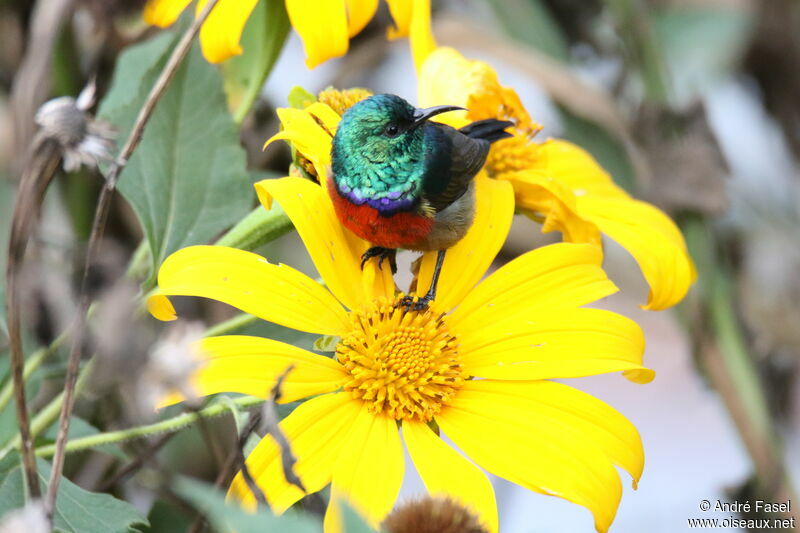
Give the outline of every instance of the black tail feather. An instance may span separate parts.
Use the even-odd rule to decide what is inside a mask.
[[[491,143],[503,139],[512,137],[512,135],[504,130],[507,128],[513,126],[513,122],[494,119],[486,119],[474,122],[460,129],[459,131],[470,138],[487,140]]]

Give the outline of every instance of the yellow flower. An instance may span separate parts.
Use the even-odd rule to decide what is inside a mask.
[[[495,71],[486,63],[468,60],[452,48],[438,48],[425,59],[420,70],[418,90],[419,105],[423,107],[441,104],[460,105],[470,111],[448,113],[444,120],[456,127],[484,118],[501,118],[515,122],[514,137],[493,144],[485,169],[491,177],[511,183],[514,188],[517,208],[543,223],[543,231],[560,230],[566,241],[600,243],[601,232],[616,241],[634,256],[650,286],[650,294],[646,309],[665,309],[680,302],[697,276],[680,231],[668,216],[652,205],[635,199],[622,190],[587,152],[567,141],[554,139],[538,142],[532,139],[541,127],[533,122],[514,91],[499,84]]]
[[[331,58],[342,56],[347,52],[350,39],[361,31],[374,16],[378,7],[378,0],[284,0],[291,24],[302,38],[306,52],[308,68],[312,68]],[[242,53],[240,41],[245,24],[259,0],[220,0],[201,29],[200,40],[204,56],[209,62],[217,63]],[[413,34],[412,51],[419,65],[423,59],[435,47],[430,30],[430,0],[386,0],[395,26],[388,30],[388,37],[392,39]],[[190,4],[192,0],[148,0],[144,12],[145,22],[164,28],[173,24],[183,10]],[[196,10],[200,13],[207,0],[198,0]]]
[[[276,200],[289,215],[326,286],[287,266],[272,264],[254,253],[217,246],[193,246],[176,252],[163,263],[158,276],[158,293],[149,300],[150,311],[161,320],[176,318],[167,296],[194,296],[214,299],[292,329],[339,337],[334,359],[270,339],[235,335],[203,339],[201,367],[192,384],[201,395],[234,392],[266,397],[280,374],[291,364],[295,366],[284,381],[282,401],[289,402],[312,396],[280,423],[298,460],[294,470],[310,493],[331,485],[332,502],[348,501],[375,526],[389,513],[397,497],[404,471],[402,438],[429,493],[450,497],[473,510],[491,532],[498,532],[496,503],[491,484],[478,467],[534,491],[564,498],[591,510],[597,531],[606,531],[612,523],[622,492],[615,464],[628,472],[636,484],[643,470],[643,446],[634,426],[610,406],[571,387],[549,380],[618,372],[641,384],[652,380],[653,372],[641,365],[644,343],[641,328],[629,319],[609,311],[582,307],[617,291],[602,271],[600,249],[593,245],[565,243],[543,247],[520,256],[480,281],[505,240],[515,209],[510,184],[481,175],[476,181],[478,203],[475,224],[460,243],[448,251],[439,284],[439,297],[423,312],[403,310],[390,273],[370,262],[362,272],[359,258],[369,245],[340,226],[325,188],[309,180],[293,177],[261,181],[255,188],[267,209]],[[305,495],[285,480],[276,442],[264,437],[247,459],[247,467],[275,512],[282,513]],[[424,255],[417,285],[421,294],[428,288],[436,253]],[[256,502],[239,474],[229,493],[251,508]],[[338,531],[338,504],[327,507],[325,531]],[[438,436],[439,429],[471,459],[465,458]]]

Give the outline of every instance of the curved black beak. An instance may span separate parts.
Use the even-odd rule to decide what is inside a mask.
[[[413,117],[414,121],[412,125],[417,126],[433,117],[434,116],[446,112],[460,110],[466,110],[465,108],[451,105],[441,105],[422,109],[415,109]]]

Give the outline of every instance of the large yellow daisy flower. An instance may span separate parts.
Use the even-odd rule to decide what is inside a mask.
[[[347,54],[350,39],[361,31],[374,16],[378,7],[378,0],[285,0],[286,8],[292,25],[303,40],[308,67],[313,68],[329,59]],[[200,40],[204,56],[209,62],[217,63],[242,53],[240,41],[245,24],[259,0],[220,0],[201,29]],[[392,39],[408,35],[413,28],[412,52],[422,60],[434,45],[430,31],[430,0],[386,0],[395,26],[388,30],[388,37]],[[161,27],[171,26],[192,0],[148,0],[144,12],[146,22]],[[197,13],[202,10],[207,0],[197,0]]]
[[[617,291],[602,271],[600,249],[593,245],[562,243],[541,248],[517,257],[480,282],[506,237],[515,208],[510,184],[479,175],[476,222],[462,242],[448,251],[437,298],[425,312],[404,311],[388,269],[379,270],[372,261],[361,271],[359,258],[369,245],[339,225],[326,190],[310,180],[291,177],[257,183],[258,196],[267,209],[275,199],[291,218],[326,286],[285,265],[276,265],[253,253],[219,246],[195,246],[178,251],[165,261],[158,274],[158,293],[149,300],[150,312],[165,321],[176,317],[167,296],[197,296],[219,300],[265,320],[302,331],[339,337],[334,359],[270,339],[244,336],[209,337],[201,342],[202,366],[194,378],[195,389],[203,395],[229,391],[265,397],[288,365],[295,365],[284,382],[282,402],[311,397],[280,423],[298,460],[294,470],[310,493],[331,485],[332,502],[347,501],[376,525],[392,510],[404,474],[403,441],[429,492],[449,496],[472,509],[492,533],[498,531],[496,504],[491,483],[477,466],[531,490],[564,498],[590,509],[598,532],[609,529],[622,494],[616,464],[638,481],[643,469],[643,447],[635,427],[613,408],[576,389],[550,380],[622,371],[631,381],[651,381],[654,372],[640,365],[645,341],[637,323],[610,311],[581,307]],[[283,512],[305,495],[297,486],[285,482],[276,441],[266,436],[247,458],[247,467],[275,512]],[[234,481],[229,492],[250,507],[256,502],[240,474]],[[325,521],[326,532],[338,531],[338,505],[329,505]],[[427,254],[419,282],[421,292],[427,289],[425,269],[433,254]],[[470,458],[465,458],[439,437],[442,432]]]
[[[452,48],[438,48],[425,58],[419,73],[418,95],[420,107],[447,104],[465,107],[469,111],[448,113],[443,120],[456,127],[484,118],[499,118],[514,122],[514,137],[493,144],[486,167],[490,177],[510,182],[514,188],[517,208],[543,223],[543,231],[560,230],[565,241],[599,243],[601,233],[615,240],[635,258],[650,286],[650,294],[645,309],[659,310],[673,306],[683,298],[697,276],[680,231],[669,217],[651,204],[634,199],[614,183],[612,179],[586,151],[568,141],[552,139],[537,143],[533,138],[541,127],[532,121],[514,90],[500,85],[494,70],[484,62],[468,60]]]

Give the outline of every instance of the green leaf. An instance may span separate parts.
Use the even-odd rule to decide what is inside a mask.
[[[16,409],[14,400],[11,397],[9,402],[0,410],[0,445],[4,446],[10,441],[18,436],[19,430],[16,415]],[[32,401],[38,394],[46,371],[40,367],[26,378],[25,383],[26,389],[25,391],[28,402]],[[5,375],[5,383],[10,383],[11,378],[10,373],[10,363],[7,351],[0,354],[3,359],[0,365],[0,375]]]
[[[177,35],[172,32],[163,32],[153,38],[129,48],[119,56],[112,82],[108,92],[100,104],[98,111],[99,117],[112,122],[125,129],[118,134],[120,144],[124,139],[123,135],[129,131],[138,112],[140,104],[144,101],[152,85],[152,80],[157,77],[166,62],[170,52],[177,40]]]
[[[656,12],[653,18],[654,32],[658,39],[671,76],[670,83],[677,104],[686,104],[735,69],[750,38],[755,19],[743,9],[724,9],[680,7]]]
[[[173,490],[206,515],[214,530],[221,533],[262,533],[270,531],[285,533],[317,533],[322,529],[317,520],[297,514],[287,513],[281,516],[276,516],[266,509],[261,508],[255,513],[249,513],[237,506],[226,503],[224,493],[206,484],[186,478],[180,478],[174,483]]]
[[[257,3],[244,29],[241,40],[243,53],[224,62],[222,67],[226,90],[231,109],[235,109],[234,119],[238,124],[242,121],[252,106],[281,52],[290,28],[290,24],[283,0],[266,0]]]
[[[182,247],[206,242],[244,216],[252,205],[254,197],[245,166],[245,154],[239,143],[238,132],[228,112],[219,71],[206,62],[195,44],[178,70],[145,129],[142,141],[120,177],[119,190],[134,209],[143,227],[151,252],[152,274],[168,254]],[[158,75],[164,56],[151,41],[131,48],[124,53],[115,72],[112,90],[101,106],[100,115],[126,132],[132,127],[137,112]],[[125,91],[136,96],[132,99],[124,97]],[[151,68],[144,68],[149,60]],[[144,72],[143,79],[136,78]]]
[[[294,86],[290,91],[287,99],[290,107],[298,109],[304,109],[309,105],[317,101],[317,97],[302,87],[300,86]]]
[[[561,107],[563,123],[565,127],[564,138],[580,146],[588,151],[612,177],[615,183],[629,192],[633,191],[635,180],[633,168],[623,146],[604,129],[598,125],[577,116]]]
[[[508,36],[515,40],[538,49],[554,59],[564,62],[568,62],[569,56],[567,41],[558,23],[542,0],[486,0]]]
[[[109,495],[88,492],[74,484],[66,478],[62,478],[59,487],[54,518],[54,526],[56,531],[68,533],[126,533],[148,524],[147,519],[129,503],[117,499]],[[12,453],[0,460],[0,516],[24,505],[24,496],[23,473],[17,453]],[[42,459],[37,460],[39,478],[45,486],[50,476],[50,465]]]
[[[186,509],[186,506],[180,506],[173,502],[165,499],[159,499],[153,505],[148,516],[151,526],[145,529],[146,533],[169,533],[184,532],[188,531],[194,521],[194,514],[191,509]]]

